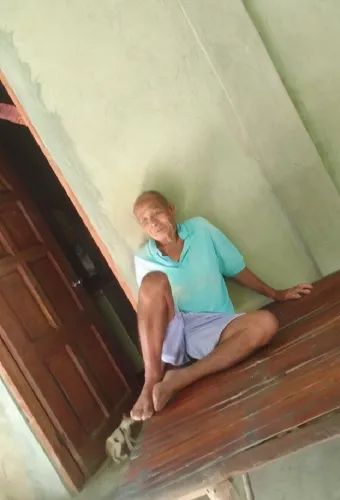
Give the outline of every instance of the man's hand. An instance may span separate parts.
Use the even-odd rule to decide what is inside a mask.
[[[310,294],[313,288],[314,287],[310,284],[300,284],[296,286],[285,290],[280,290],[276,291],[274,296],[274,300],[281,302],[283,302],[291,300],[296,300],[302,298],[302,297]]]
[[[244,286],[272,299],[281,302],[299,299],[311,293],[313,287],[309,284],[300,284],[294,287],[288,289],[282,290],[276,290],[272,288],[263,282],[247,268],[246,268],[233,278]]]

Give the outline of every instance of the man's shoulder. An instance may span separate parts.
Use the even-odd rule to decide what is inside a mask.
[[[197,216],[199,217],[192,217],[191,219],[187,219],[182,223],[184,224],[188,227],[194,227],[192,228],[201,227],[205,227],[209,226],[210,222],[206,219],[203,217]]]
[[[211,225],[208,220],[203,217],[199,216],[188,219],[181,223],[190,234],[197,234],[204,233],[208,230]]]
[[[196,233],[201,231],[199,230],[204,230],[209,229],[210,224],[208,220],[200,216],[195,217],[191,218],[185,220],[179,224],[180,228],[186,230],[191,234]],[[135,259],[140,259],[148,261],[153,261],[153,254],[150,247],[151,240],[149,240],[139,248],[135,253]]]

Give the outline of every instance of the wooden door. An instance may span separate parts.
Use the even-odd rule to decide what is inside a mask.
[[[4,154],[0,149],[0,357],[2,372],[31,418],[36,423],[35,428],[66,478],[78,489],[105,459],[105,440],[118,424],[123,412],[130,404],[136,388],[134,377],[129,371],[127,359],[123,359],[112,338],[112,333],[106,331],[84,290],[77,280],[65,258],[23,187],[11,172]]]

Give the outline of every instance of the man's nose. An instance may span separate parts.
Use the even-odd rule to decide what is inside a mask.
[[[155,217],[151,216],[149,220],[149,222],[150,226],[154,227],[157,223],[157,219]]]

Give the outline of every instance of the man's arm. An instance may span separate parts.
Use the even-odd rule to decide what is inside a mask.
[[[288,289],[282,290],[276,290],[267,285],[263,282],[254,274],[247,268],[244,269],[233,278],[233,279],[244,286],[274,300],[282,302],[289,300],[293,300],[302,298],[310,293],[313,287],[309,284],[300,284],[294,287]]]
[[[276,290],[267,285],[263,282],[246,267],[243,257],[239,251],[221,231],[207,221],[203,219],[202,220],[208,229],[214,245],[219,264],[220,273],[227,278],[231,278],[248,288],[253,290],[274,300],[282,302],[284,301],[298,299],[310,293],[312,289],[312,285],[308,284],[300,284],[294,287],[284,290]]]

